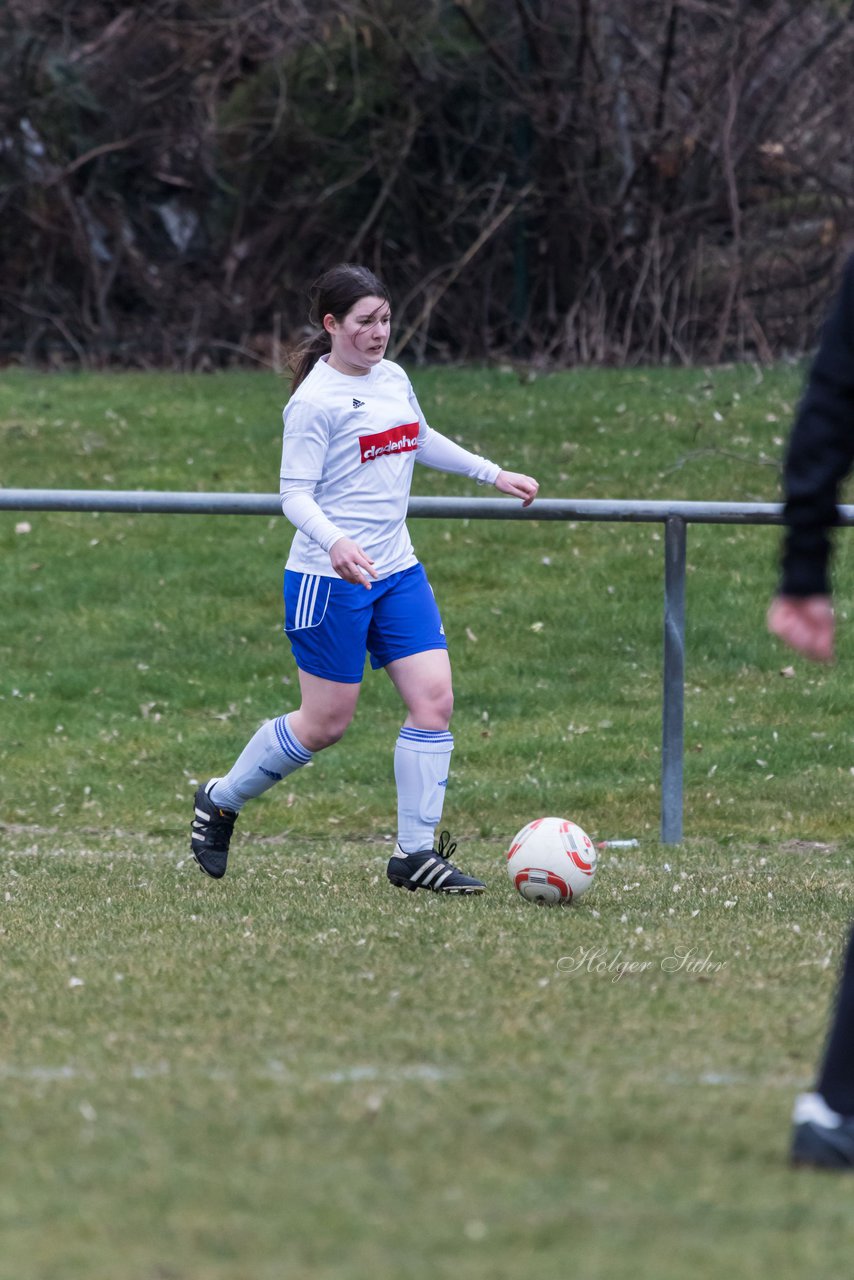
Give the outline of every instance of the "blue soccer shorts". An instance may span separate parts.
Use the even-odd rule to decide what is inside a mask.
[[[286,570],[284,576],[285,628],[298,667],[309,674],[335,682],[360,683],[363,677],[366,653],[370,654],[372,669],[379,669],[397,659],[432,649],[448,649],[440,613],[421,563],[372,583],[371,590],[343,579]]]

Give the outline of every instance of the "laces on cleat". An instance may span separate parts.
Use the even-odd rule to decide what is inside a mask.
[[[457,842],[451,840],[449,831],[446,830],[440,833],[439,841],[436,851],[437,856],[446,860],[451,866],[450,859],[456,850],[457,846]]]

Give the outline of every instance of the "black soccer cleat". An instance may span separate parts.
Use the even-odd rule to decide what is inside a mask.
[[[854,1172],[854,1117],[838,1115],[829,1109],[820,1095],[808,1094],[799,1096],[795,1104],[791,1151],[791,1163],[797,1167],[810,1167],[829,1170]]]
[[[406,854],[397,844],[395,853],[388,863],[387,874],[389,880],[393,885],[413,891],[420,888],[436,892],[461,895],[471,895],[484,893],[486,887],[484,883],[463,873],[449,861],[449,856],[455,851],[456,843],[450,841],[449,832],[443,831],[440,837],[438,848]]]
[[[219,808],[210,797],[210,790],[219,779],[213,778],[197,789],[194,800],[194,816],[191,828],[191,851],[200,868],[214,879],[222,878],[226,872],[229,844],[238,813],[229,809]]]

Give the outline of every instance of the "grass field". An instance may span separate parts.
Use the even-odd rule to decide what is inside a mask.
[[[190,803],[196,781],[225,768],[257,724],[293,705],[295,672],[281,629],[281,570],[289,540],[285,522],[259,518],[0,513],[0,842],[0,1117],[3,1139],[0,1232],[1,1280],[390,1280],[394,1277],[664,1279],[845,1274],[850,1253],[850,1183],[787,1170],[785,1158],[792,1095],[812,1079],[850,907],[854,770],[850,533],[839,535],[840,664],[821,671],[783,654],[763,632],[780,534],[774,529],[691,526],[689,533],[684,844],[658,844],[663,540],[657,526],[421,521],[411,527],[443,611],[456,672],[455,761],[445,814],[465,867],[489,881],[489,894],[468,903],[400,893],[384,882],[395,808],[390,756],[401,713],[383,676],[369,677],[348,739],[242,814],[227,879],[210,883],[186,856]],[[431,422],[500,462],[541,476],[544,496],[771,500],[802,373],[781,369],[586,371],[527,380],[508,370],[416,370],[415,381]],[[272,376],[41,376],[12,371],[0,378],[0,483],[9,486],[275,491],[283,388]],[[638,848],[605,852],[594,889],[572,910],[535,910],[512,893],[502,856],[515,829],[546,811],[573,817],[598,839],[637,837]],[[472,493],[467,483],[418,468],[415,493]]]

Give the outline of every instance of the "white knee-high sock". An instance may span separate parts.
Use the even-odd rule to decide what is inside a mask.
[[[210,792],[211,799],[221,807],[239,811],[247,799],[260,795],[285,777],[309,762],[313,754],[305,749],[288,726],[288,716],[281,716],[262,725],[249,742],[227,775],[217,781]]]
[[[398,799],[398,843],[404,852],[418,852],[432,847],[435,830],[441,819],[454,741],[450,731],[433,731],[402,727],[395,746],[394,767]]]

